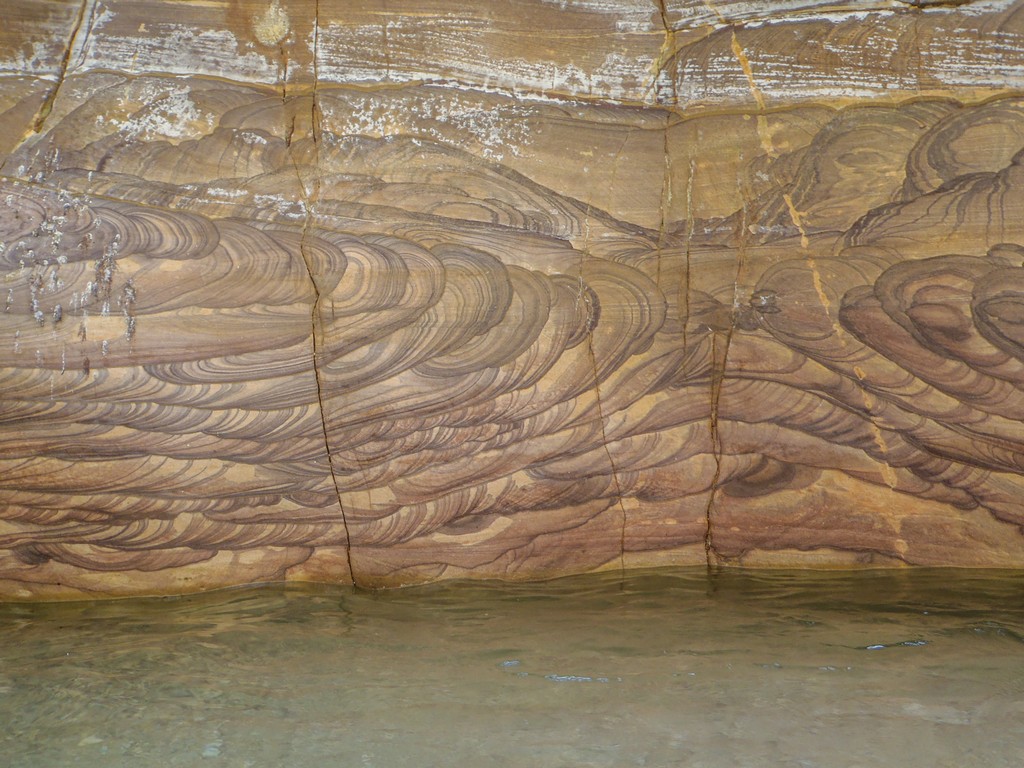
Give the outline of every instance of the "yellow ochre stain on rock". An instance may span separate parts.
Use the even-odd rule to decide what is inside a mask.
[[[731,48],[748,82],[751,93],[757,105],[759,112],[757,119],[758,134],[764,151],[771,157],[776,157],[778,153],[774,146],[767,121],[765,99],[755,80],[749,58],[739,41],[734,27],[731,33]]]
[[[280,7],[279,0],[273,0],[261,16],[253,18],[253,31],[256,38],[261,44],[268,46],[278,45],[290,32],[290,20],[286,11]]]
[[[866,389],[862,389],[862,399],[868,415],[874,441],[880,452],[884,455],[888,453],[888,448],[881,429],[871,416],[875,402],[873,397]],[[897,476],[892,466],[885,462],[881,462],[881,473],[886,483],[891,489],[896,490]],[[859,381],[864,382],[867,373],[859,366],[854,365],[853,370]]]

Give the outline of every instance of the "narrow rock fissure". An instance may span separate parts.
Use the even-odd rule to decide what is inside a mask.
[[[706,563],[709,569],[722,563],[722,557],[714,542],[714,521],[713,517],[715,500],[720,484],[724,451],[719,422],[721,393],[727,374],[729,348],[736,328],[735,313],[740,300],[738,294],[744,268],[745,241],[747,230],[747,209],[745,203],[741,209],[740,226],[740,237],[736,253],[736,270],[734,278],[732,309],[733,318],[724,334],[724,338],[716,331],[712,335],[709,435],[715,468],[709,490],[707,504],[705,508],[705,536],[704,543]]]
[[[34,136],[41,134],[45,123],[50,114],[65,80],[70,63],[75,50],[79,48],[77,42],[87,16],[90,20],[86,26],[85,39],[81,47],[83,49],[88,38],[95,10],[95,0],[83,0],[61,60],[56,82],[38,109],[30,127],[26,129],[14,148],[8,153],[0,167],[0,172],[7,174],[7,164],[16,156],[23,145]]]
[[[353,586],[360,586],[353,563],[351,533],[335,466],[335,458],[331,450],[324,395],[323,376],[319,363],[324,333],[321,311],[322,295],[316,281],[312,255],[308,251],[308,240],[313,222],[314,209],[320,193],[319,133],[321,129],[321,118],[317,97],[318,70],[319,6],[317,1],[314,12],[313,29],[313,81],[311,91],[311,139],[313,143],[314,168],[312,193],[307,189],[297,164],[298,187],[303,198],[305,217],[300,240],[300,254],[314,293],[314,299],[311,310],[311,326],[312,364],[316,388],[321,427],[330,477],[334,489],[345,537],[345,547],[346,561]]]
[[[691,151],[687,180],[686,197],[686,235],[684,243],[684,257],[683,294],[684,309],[681,321],[681,331],[684,355],[688,348],[688,328],[690,320],[691,285],[691,254],[693,230],[693,187],[696,170],[696,163]]]
[[[353,586],[359,586],[352,560],[352,548],[350,531],[341,491],[334,464],[334,457],[330,447],[330,440],[327,421],[322,378],[319,362],[323,331],[320,310],[322,296],[316,284],[310,256],[305,247],[312,215],[308,208],[300,243],[300,253],[314,291],[314,300],[311,311],[312,363],[316,387],[317,401],[320,418],[320,422],[331,481],[334,488],[345,536],[345,546],[346,560]]]
[[[37,134],[41,132],[46,120],[50,113],[65,79],[72,55],[76,47],[76,42],[83,26],[84,21],[91,6],[95,5],[95,0],[83,0],[80,8],[65,51],[60,63],[57,82],[40,107],[33,124],[32,132]],[[90,24],[86,26],[86,38],[87,40],[91,24],[91,13],[90,18]]]
[[[605,423],[605,414],[601,394],[600,379],[593,342],[594,325],[591,321],[593,309],[590,305],[589,295],[582,290],[584,261],[589,247],[589,225],[590,209],[588,205],[585,218],[584,239],[580,251],[579,277],[581,286],[579,299],[587,305],[588,315],[587,349],[593,373],[595,400],[601,437],[602,446],[607,457],[612,479],[615,489],[615,498],[621,514],[621,522],[619,536],[619,563],[621,576],[625,577],[625,544],[628,518],[622,496],[622,489],[618,476],[618,471],[611,453]]]
[[[625,546],[628,518],[623,499],[622,490],[618,475],[618,471],[608,444],[608,440],[605,422],[605,417],[598,376],[596,357],[594,350],[591,331],[588,335],[588,350],[594,373],[594,387],[599,424],[601,432],[602,443],[611,471],[612,481],[615,487],[616,500],[621,513],[620,542],[620,571],[624,577],[625,571]]]
[[[747,208],[746,202],[751,196],[749,190],[743,190],[738,243],[736,253],[736,270],[734,278],[731,314],[732,318],[722,340],[718,331],[712,336],[709,435],[715,468],[709,489],[707,504],[705,508],[705,536],[704,543],[706,563],[709,569],[721,564],[723,559],[714,542],[714,518],[715,500],[720,486],[724,450],[719,422],[721,393],[727,375],[728,355],[736,325],[736,312],[740,302],[738,294],[744,267],[743,261],[748,233]],[[704,5],[717,16],[720,22],[730,30],[730,47],[746,80],[757,111],[757,132],[764,152],[771,157],[777,156],[767,121],[767,106],[762,92],[756,82],[750,61],[738,37],[736,24],[730,22],[720,10],[708,0]],[[687,247],[687,274],[689,274],[689,237]],[[691,185],[693,171],[691,159]]]
[[[664,0],[657,0],[657,6],[660,20],[662,24],[665,36],[657,59],[652,66],[652,78],[648,93],[653,94],[655,103],[661,104],[660,94],[658,89],[659,81],[662,75],[669,66],[674,66],[678,53],[675,40],[675,31],[669,24],[666,6]],[[671,81],[671,85],[673,96],[673,101],[677,101],[676,88],[676,78],[673,74]]]
[[[706,566],[710,569],[717,563],[719,557],[714,545],[712,512],[715,494],[721,473],[721,440],[718,428],[718,402],[725,370],[725,362],[732,333],[731,327],[725,338],[721,369],[717,365],[717,336],[712,338],[712,365],[711,398],[709,417],[709,432],[715,464],[715,470],[708,494],[708,500],[704,510],[705,528],[703,539]],[[660,252],[668,236],[668,219],[671,205],[673,164],[671,152],[670,131],[673,126],[673,115],[682,117],[679,107],[678,82],[678,70],[670,73],[670,103],[664,104],[659,93],[656,101],[667,110],[663,140],[664,172],[658,245],[658,284],[660,289]],[[691,146],[686,193],[686,230],[684,242],[684,270],[682,276],[681,297],[677,297],[677,303],[682,302],[681,337],[684,355],[688,344],[688,327],[690,320],[691,264],[692,239],[694,230],[693,201],[693,189],[696,164]],[[675,38],[676,33],[669,21],[665,0],[657,0],[658,11],[666,36],[657,66],[656,79],[671,66],[677,67],[679,51]],[[708,3],[709,8],[721,18],[720,12]]]
[[[671,177],[671,155],[669,145],[669,136],[668,132],[671,113],[666,113],[665,124],[663,131],[663,177],[662,190],[660,198],[659,228],[656,249],[657,256],[656,267],[656,277],[655,282],[659,289],[662,290],[661,272],[663,251],[667,236],[667,219],[672,200]]]
[[[708,493],[708,498],[704,513],[705,519],[704,547],[706,564],[709,569],[717,565],[721,559],[714,542],[714,526],[713,515],[714,503],[722,471],[722,444],[718,421],[721,390],[725,375],[725,368],[733,331],[731,327],[725,335],[721,351],[721,366],[718,365],[719,351],[719,336],[716,332],[712,337],[712,361],[711,398],[709,416],[709,434],[715,467]]]

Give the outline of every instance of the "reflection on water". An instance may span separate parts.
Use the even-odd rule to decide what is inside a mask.
[[[15,766],[383,766],[758,766],[1024,766],[1024,574],[930,571],[837,574],[685,571],[577,578],[531,585],[457,583],[374,594],[330,587],[263,587],[184,598],[45,605],[0,605],[0,764]]]

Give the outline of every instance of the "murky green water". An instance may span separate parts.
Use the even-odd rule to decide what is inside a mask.
[[[1024,574],[926,571],[907,573],[807,574],[684,571],[580,578],[535,585],[454,584],[375,594],[326,587],[245,589],[187,598],[51,605],[0,605],[0,765],[6,766],[474,766],[928,766],[1024,766]]]

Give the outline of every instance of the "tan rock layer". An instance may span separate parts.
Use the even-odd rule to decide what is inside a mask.
[[[57,83],[43,65],[2,81],[7,153],[0,180],[0,596],[20,598],[179,591],[282,578],[353,581],[370,587],[461,576],[519,578],[655,564],[805,565],[928,564],[1020,566],[1023,562],[1024,361],[1023,101],[1014,91],[985,99],[962,91],[852,104],[844,96],[810,104],[799,80],[787,105],[755,80],[757,99],[709,110],[684,110],[670,98],[618,94],[608,103],[547,102],[443,84],[370,87],[331,82],[362,77],[330,45],[363,46],[325,1],[315,21],[297,3],[196,10],[194,38],[210,23],[251,42],[216,78],[89,70],[124,68],[113,38],[139,26],[177,24],[154,1],[144,22],[119,4],[82,6],[86,41],[71,33],[77,15],[54,11],[45,22],[70,33],[72,61]],[[739,2],[719,4],[713,20],[692,7],[592,4],[565,11],[523,3],[528,19],[590,25],[581,49],[622,36],[678,35],[673,67],[727,35],[755,73],[749,38],[826,27],[837,50],[869,22],[810,4],[765,20]],[[923,10],[892,3],[860,9],[888,25],[962,25],[1006,35],[1019,15],[1016,4]],[[399,8],[389,20],[370,4],[355,8],[345,23],[384,34],[396,73],[435,45],[430,18],[415,32]],[[519,54],[494,42],[521,23],[495,15],[465,20],[465,60],[485,36],[492,63]],[[165,40],[143,30],[138,69],[156,69]],[[303,29],[324,37],[301,59]],[[254,57],[274,57],[274,74],[264,76]],[[321,54],[338,66],[306,73]],[[29,14],[26,30],[55,35]]]

